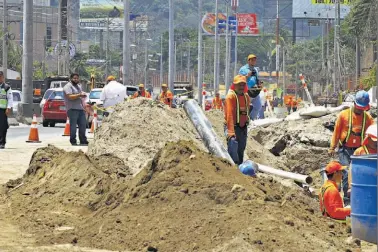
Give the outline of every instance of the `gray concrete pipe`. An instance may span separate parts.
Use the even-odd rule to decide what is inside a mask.
[[[226,150],[214,131],[210,122],[205,115],[195,100],[188,100],[184,105],[184,109],[201,137],[206,147],[208,148],[209,152],[219,157],[229,160],[233,165],[234,163],[232,159]],[[258,171],[270,174],[289,179],[306,184],[311,184],[313,180],[310,176],[298,174],[276,169],[258,163]]]
[[[219,157],[224,158],[230,161],[234,166],[234,163],[228,152],[224,147],[222,143],[216,134],[210,122],[205,115],[195,100],[190,100],[184,103],[184,109],[201,137],[203,141],[209,152]]]

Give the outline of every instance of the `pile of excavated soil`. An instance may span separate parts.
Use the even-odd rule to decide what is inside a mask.
[[[279,168],[283,170],[288,170],[285,164],[282,160],[271,153],[264,148],[263,144],[255,140],[256,139],[250,136],[253,134],[254,129],[248,133],[247,147],[245,153],[249,159],[262,164],[271,166],[275,168]],[[224,115],[222,111],[216,110],[211,110],[206,112],[206,115],[210,121],[214,129],[218,136],[222,139],[225,146],[227,146],[226,138],[224,134]]]
[[[163,105],[154,103],[150,100],[142,98],[134,99],[129,102],[125,102],[116,106],[115,110],[109,117],[104,119],[101,125],[96,132],[94,140],[94,144],[90,144],[88,154],[98,155],[110,153],[120,158],[130,167],[131,171],[135,174],[141,170],[167,142],[171,141],[186,140],[191,141],[201,148],[205,148],[202,142],[200,141],[195,129],[183,110],[177,109],[172,109]]]
[[[191,142],[180,141],[166,144],[154,157],[152,161],[135,177],[129,176],[129,170],[122,160],[112,156],[102,156],[94,158],[83,153],[66,152],[52,147],[37,150],[24,177],[16,181],[11,181],[3,187],[2,199],[8,207],[8,212],[4,214],[24,231],[32,234],[39,245],[72,243],[80,246],[116,250],[146,251],[150,247],[149,251],[320,251],[350,251],[358,246],[354,243],[345,243],[348,236],[345,226],[320,216],[317,200],[307,197],[299,190],[284,187],[273,179],[254,179],[243,175],[226,161],[202,151]]]

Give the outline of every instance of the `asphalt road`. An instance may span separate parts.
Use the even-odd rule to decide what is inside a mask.
[[[64,131],[65,124],[58,124],[54,127],[44,127],[41,125],[38,126],[38,131],[40,140],[41,139],[46,139],[57,136],[62,136],[62,135]],[[28,139],[30,131],[30,126],[11,126],[8,130],[7,136],[7,140],[22,138],[26,140]]]

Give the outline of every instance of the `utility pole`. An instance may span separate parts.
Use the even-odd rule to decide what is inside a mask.
[[[198,48],[198,75],[197,79],[198,91],[198,101],[201,107],[202,103],[202,99],[203,83],[203,61],[203,54],[202,52],[203,48],[202,29],[202,16],[203,0],[198,0]]]
[[[105,77],[106,79],[109,74],[109,37],[110,39],[109,32],[109,27],[110,23],[109,25],[110,20],[108,16],[107,20],[107,23],[106,44],[105,59],[106,57],[105,73]]]
[[[277,7],[276,24],[276,69],[277,85],[279,85],[279,73],[280,55],[280,31],[279,24],[280,26],[279,15],[279,0],[277,0]]]
[[[163,82],[163,35],[161,35],[161,41],[160,56],[160,86]]]
[[[360,41],[359,36],[356,36],[356,85],[358,85],[360,77],[361,63],[361,56]]]
[[[62,1],[59,1],[58,10],[58,44],[57,61],[58,74],[59,76],[62,75],[61,62],[61,47],[62,29]]]
[[[218,28],[219,24],[218,11],[218,0],[215,0],[215,16],[216,14],[215,23],[215,35],[214,44],[215,42],[214,51],[214,91],[216,94],[219,90],[219,56],[218,58],[219,50],[219,41]]]
[[[229,0],[226,0],[226,37],[225,35],[226,43],[226,48],[225,67],[225,79],[226,95],[227,93],[230,85],[229,80],[229,76],[230,58],[229,37]]]
[[[235,39],[234,56],[235,63],[234,66],[234,75],[235,77],[238,73],[237,65],[238,57],[237,50],[238,40],[237,42],[238,34],[238,16],[237,9],[239,4],[239,0],[231,0],[231,5],[235,15],[235,26],[236,24],[235,31]]]
[[[326,24],[327,24],[326,28],[327,32],[327,39],[326,56],[326,63],[327,61],[326,70],[326,90],[327,102],[328,100],[329,94],[330,72],[330,41],[329,37],[330,33],[329,34],[330,21],[328,17],[328,12],[327,15],[327,19]]]
[[[339,65],[338,63],[339,59],[338,50],[339,36],[340,18],[340,13],[339,8],[340,10],[340,4],[339,0],[335,0],[335,16],[334,35],[334,85],[333,89],[334,93],[335,93],[337,89],[336,87],[340,84],[339,75]]]
[[[190,65],[191,49],[191,42],[189,39],[188,46],[188,52],[187,67],[187,81],[191,82],[189,81],[191,81],[190,74]]]
[[[286,61],[285,63],[286,54],[285,56],[286,52],[285,47],[282,48],[283,56],[282,60],[283,62],[283,69],[282,67],[283,75],[283,94],[286,95],[286,76],[285,67]]]
[[[123,41],[123,71],[122,80],[124,85],[129,85],[130,83],[130,29],[129,25],[130,17],[130,0],[124,0],[124,20]]]
[[[169,89],[173,91],[174,87],[174,64],[175,60],[174,49],[175,48],[174,43],[174,8],[173,1],[175,0],[169,0],[169,76],[168,80],[169,84]]]
[[[33,76],[33,1],[24,1],[23,18],[23,53],[22,76],[22,103],[31,106],[33,102],[33,80],[32,82]],[[25,116],[27,115],[26,111],[23,111]]]
[[[7,4],[7,0],[3,0],[3,36],[2,43],[3,53],[2,57],[3,67],[3,72],[4,80],[8,79],[7,78],[8,60],[8,17]]]

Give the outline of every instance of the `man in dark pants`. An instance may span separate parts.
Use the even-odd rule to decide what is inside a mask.
[[[5,83],[4,76],[2,71],[0,71],[0,149],[5,149],[7,131],[9,127],[8,120],[8,116],[10,115],[13,105],[13,97],[12,93],[11,88],[8,84]]]
[[[84,98],[86,97],[86,93],[82,91],[80,83],[79,74],[73,73],[70,77],[70,81],[63,87],[64,93],[64,98],[67,112],[70,122],[70,141],[72,145],[77,145],[76,136],[76,124],[79,128],[79,135],[80,145],[89,145],[86,136],[86,128],[85,103]]]
[[[249,110],[250,98],[247,93],[246,82],[246,77],[241,75],[237,75],[234,79],[233,83],[228,94],[226,98],[225,105],[225,120],[226,124],[225,127],[227,139],[228,147],[228,151],[235,164],[239,165],[243,163],[244,152],[246,147],[247,139],[247,127],[250,119],[249,116]]]

